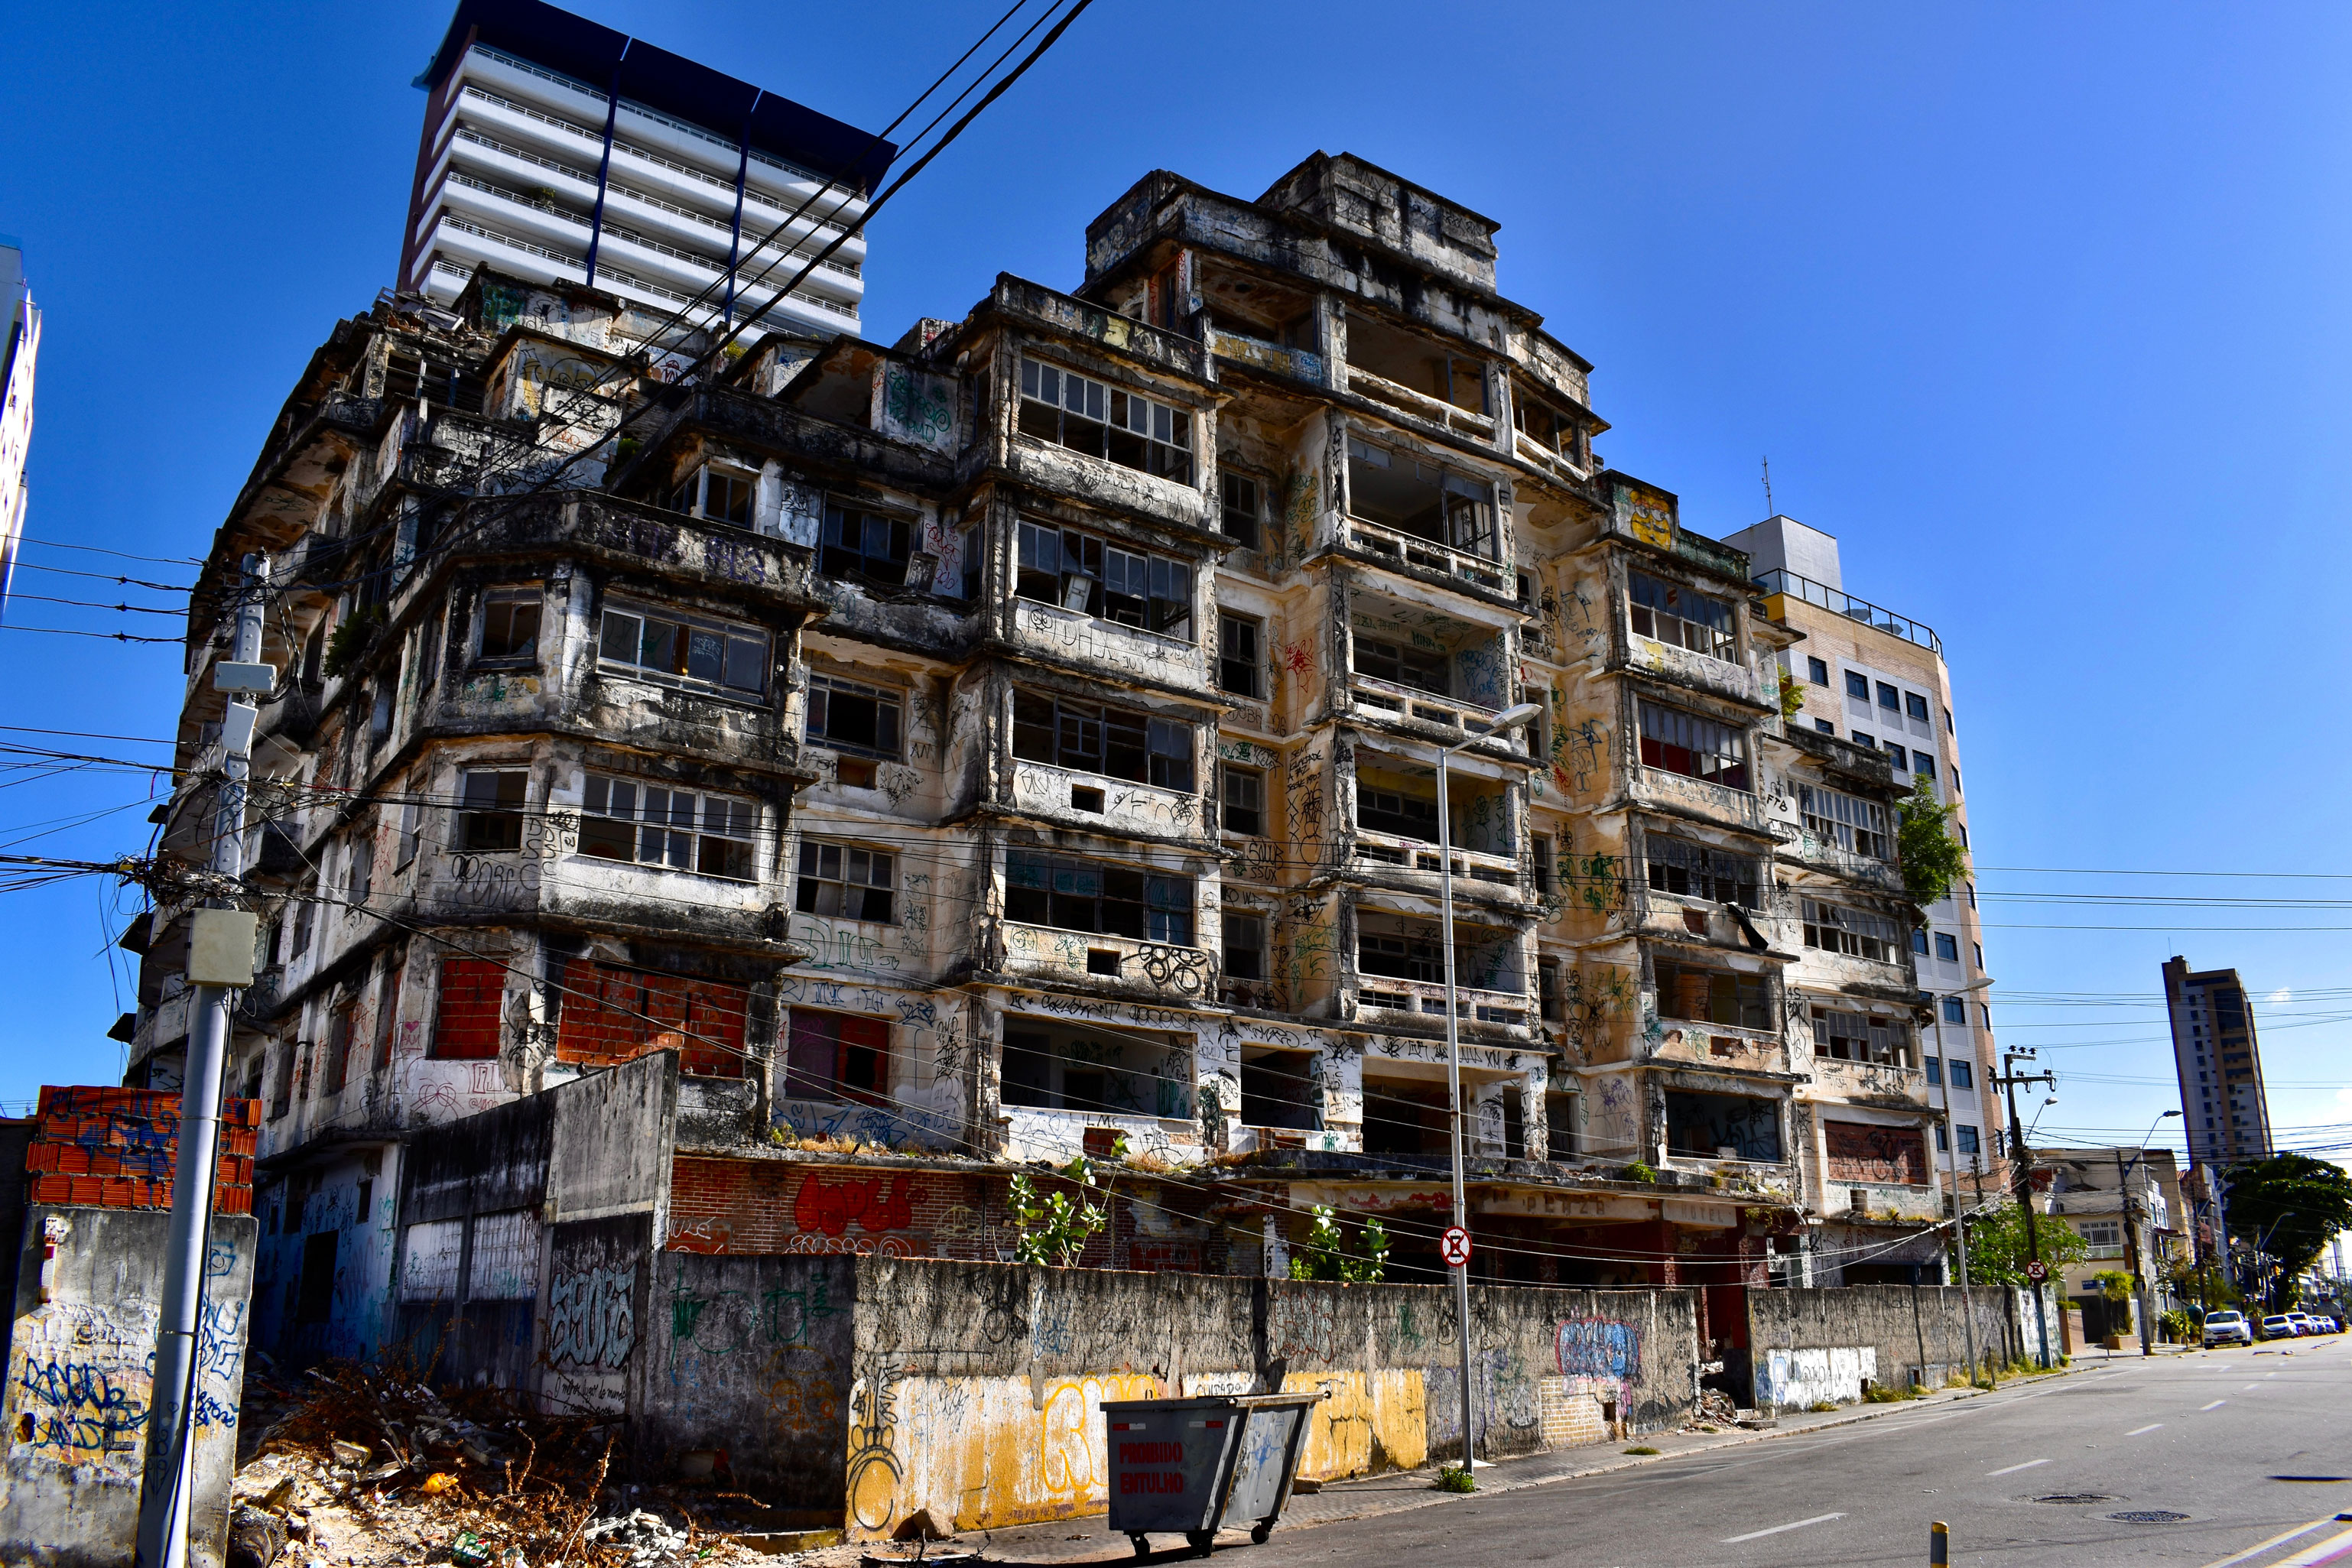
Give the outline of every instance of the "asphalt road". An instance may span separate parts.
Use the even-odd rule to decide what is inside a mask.
[[[1948,1522],[1953,1563],[2050,1568],[2127,1563],[2202,1568],[2352,1568],[2352,1335],[2297,1342],[2289,1356],[2270,1346],[2132,1361],[1917,1412],[1609,1473],[1318,1527],[1280,1529],[1265,1547],[1221,1544],[1215,1555],[1237,1568],[1304,1568],[1323,1564],[1555,1564],[1561,1568],[1810,1568],[1830,1564],[1928,1563],[1931,1521]],[[2186,1516],[2147,1523],[2116,1517],[2135,1511]]]

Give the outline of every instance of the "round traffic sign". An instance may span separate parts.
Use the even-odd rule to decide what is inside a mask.
[[[2044,1281],[2048,1275],[2047,1266],[2039,1260],[2028,1261],[2025,1270],[2029,1278],[2037,1282]]]
[[[1448,1228],[1443,1234],[1441,1240],[1441,1254],[1447,1267],[1454,1268],[1465,1267],[1472,1252],[1471,1239],[1465,1228],[1457,1226]]]

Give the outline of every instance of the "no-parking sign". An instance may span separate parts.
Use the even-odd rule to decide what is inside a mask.
[[[1459,1268],[1466,1265],[1472,1251],[1471,1239],[1465,1228],[1457,1226],[1448,1228],[1441,1238],[1441,1256],[1449,1268]]]

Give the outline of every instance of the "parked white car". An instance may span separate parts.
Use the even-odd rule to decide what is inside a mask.
[[[2252,1345],[2253,1339],[2252,1328],[2242,1312],[2232,1310],[2210,1312],[2203,1321],[2203,1346],[2208,1349],[2222,1344]]]
[[[2284,1313],[2266,1315],[2261,1322],[2261,1337],[2266,1341],[2296,1337],[2298,1332],[2292,1319]]]

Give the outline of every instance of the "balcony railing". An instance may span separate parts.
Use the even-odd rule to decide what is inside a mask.
[[[1376,677],[1350,671],[1350,685],[1358,706],[1402,719],[1406,718],[1466,730],[1472,720],[1483,726],[1492,721],[1497,710],[1454,697],[1434,694]]]
[[[1317,385],[1328,384],[1324,356],[1310,350],[1289,348],[1274,342],[1228,331],[1213,326],[1208,329],[1207,337],[1211,351],[1216,358],[1257,368]]]
[[[1389,977],[1366,975],[1360,977],[1358,998],[1360,1009],[1445,1017],[1445,987],[1441,983],[1417,981]],[[1458,1017],[1475,1021],[1517,1027],[1527,1026],[1530,999],[1523,994],[1486,990],[1457,985]]]
[[[1438,846],[1426,841],[1370,830],[1359,825],[1355,834],[1355,856],[1360,865],[1390,867],[1438,874],[1444,863]],[[1466,850],[1455,845],[1453,855],[1453,875],[1516,889],[1521,883],[1517,858]]]
[[[1912,642],[1942,656],[1941,641],[1930,627],[1851,595],[1779,568],[1759,574],[1754,580],[1763,596],[1787,595]]]
[[[1589,471],[1578,465],[1573,460],[1522,432],[1514,431],[1515,451],[1519,458],[1544,469],[1565,480],[1579,483],[1589,476]]]
[[[1384,403],[1412,417],[1457,433],[1491,439],[1496,426],[1492,418],[1401,385],[1350,362],[1348,382],[1349,390]]]
[[[1352,541],[1358,549],[1437,574],[1460,578],[1491,593],[1506,593],[1507,576],[1496,562],[1438,542],[1425,539],[1351,515],[1349,525]]]

